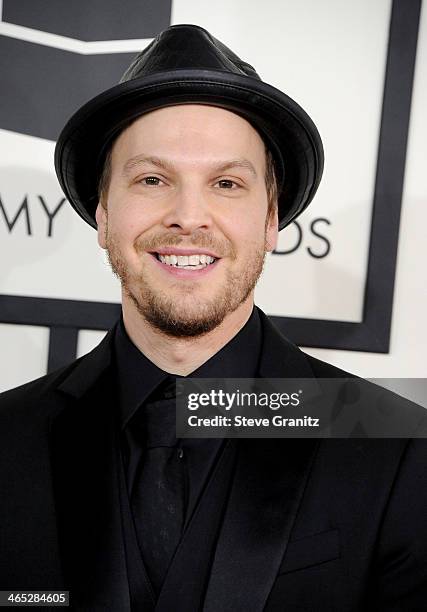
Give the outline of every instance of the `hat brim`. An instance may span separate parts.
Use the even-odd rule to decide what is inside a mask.
[[[95,213],[98,202],[98,185],[106,153],[111,143],[126,126],[141,115],[156,109],[179,104],[198,103],[216,106],[232,111],[247,119],[262,134],[269,144],[276,163],[278,183],[283,185],[279,191],[278,204],[279,229],[283,229],[307,207],[317,190],[323,172],[323,149],[321,139],[316,127],[305,111],[294,101],[276,88],[249,76],[231,74],[227,72],[195,69],[159,73],[153,76],[132,79],[115,86],[92,99],[73,115],[60,134],[55,151],[55,167],[59,182],[69,202],[85,221],[96,229]]]

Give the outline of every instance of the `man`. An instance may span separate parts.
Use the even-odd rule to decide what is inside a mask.
[[[244,611],[425,610],[427,593],[427,484],[424,441],[397,439],[176,440],[175,432],[175,378],[188,376],[206,378],[340,378],[346,373],[308,356],[281,336],[254,302],[254,289],[267,253],[275,248],[278,232],[307,207],[321,179],[323,154],[319,133],[305,112],[284,94],[261,81],[253,69],[203,29],[195,26],[174,26],[164,31],[138,56],[119,84],[85,105],[64,128],[57,145],[56,164],[59,180],[71,204],[98,232],[98,239],[122,285],[123,318],[95,350],[64,369],[1,396],[1,514],[0,587],[4,590],[68,589],[74,610]]]

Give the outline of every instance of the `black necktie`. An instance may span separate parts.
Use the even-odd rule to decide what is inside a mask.
[[[181,537],[184,520],[186,489],[186,477],[185,458],[182,450],[177,444],[175,432],[175,397],[170,384],[166,390],[164,386],[140,408],[139,418],[131,425],[134,429],[142,426],[143,431],[133,432],[143,443],[144,449],[136,471],[134,485],[131,496],[131,503],[140,549],[147,571],[155,592],[159,593],[168,568]]]

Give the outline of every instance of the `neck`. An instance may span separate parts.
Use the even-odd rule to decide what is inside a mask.
[[[123,299],[123,319],[128,336],[139,350],[158,367],[171,374],[186,376],[198,368],[215,354],[233,338],[243,327],[250,317],[254,305],[253,292],[245,302],[240,305],[235,311],[226,316],[220,325],[210,332],[201,336],[193,338],[176,338],[169,336],[158,330],[148,323],[136,309],[133,303],[124,294]]]

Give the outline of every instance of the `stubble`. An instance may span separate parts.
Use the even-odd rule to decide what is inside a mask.
[[[141,269],[134,272],[130,271],[114,236],[108,229],[107,223],[106,244],[109,263],[114,273],[120,280],[123,290],[129,297],[142,317],[157,330],[170,337],[178,338],[202,336],[213,330],[222,323],[226,316],[236,310],[248,297],[253,290],[262,272],[266,254],[265,235],[263,244],[255,245],[249,257],[237,269],[233,270],[227,267],[221,281],[213,295],[208,299],[198,296],[198,283],[212,283],[208,276],[201,280],[178,282],[169,287],[167,292],[156,287],[148,280],[149,274],[142,263],[142,255],[148,251],[152,251],[167,246],[172,247],[183,243],[183,237],[174,235],[159,236],[136,241],[134,248],[141,257]],[[211,250],[232,261],[236,259],[236,255],[229,243],[216,241],[210,236],[201,232],[195,232],[191,238],[191,242],[186,241],[185,246]],[[225,265],[220,261],[217,265]]]

